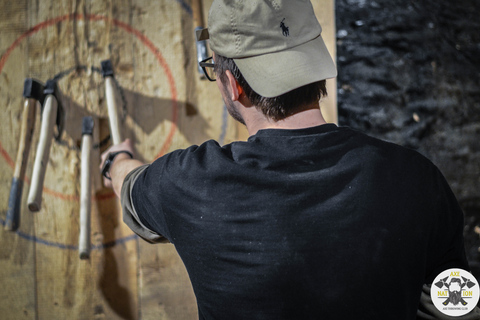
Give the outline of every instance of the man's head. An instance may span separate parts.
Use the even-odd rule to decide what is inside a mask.
[[[232,58],[227,58],[217,54],[215,56],[215,72],[217,75],[217,81],[221,81],[224,89],[228,81],[226,71],[230,71],[240,86],[251,104],[261,111],[267,117],[275,121],[279,121],[307,108],[314,102],[318,102],[320,98],[327,95],[326,85],[326,81],[322,80],[305,85],[282,94],[276,97],[267,98],[260,95],[253,90],[245,79]],[[229,108],[230,114],[238,121],[243,123],[243,119],[236,112],[230,101],[226,100],[225,102]],[[228,94],[223,95],[228,99]]]
[[[198,40],[204,40],[209,39],[210,47],[216,54],[216,64],[220,63],[222,67],[216,67],[220,74],[225,70],[230,70],[239,81],[243,78],[248,85],[245,90],[249,88],[262,99],[269,98],[275,99],[297,89],[313,83],[317,83],[314,96],[318,98],[325,93],[323,80],[336,76],[336,68],[321,37],[321,27],[316,18],[310,0],[253,0],[245,1],[223,0],[214,0],[210,10],[208,30],[199,31],[197,35]],[[296,102],[299,95],[303,96],[305,93],[291,95],[290,99]]]

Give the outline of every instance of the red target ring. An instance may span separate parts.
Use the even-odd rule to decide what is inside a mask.
[[[170,130],[165,141],[156,157],[157,158],[165,154],[168,150],[171,144],[177,128],[178,115],[177,92],[174,78],[169,67],[158,48],[144,35],[140,31],[121,21],[96,14],[88,14],[84,15],[75,13],[61,16],[47,20],[36,25],[19,36],[8,48],[5,53],[0,59],[0,73],[2,72],[6,62],[12,52],[24,39],[29,37],[41,30],[54,25],[60,22],[74,20],[104,21],[120,28],[131,34],[141,41],[154,55],[165,73],[167,77],[171,93],[172,107],[172,122]],[[65,200],[78,201],[79,197],[76,195],[67,195],[44,187],[44,192],[51,195]],[[12,169],[15,167],[15,163],[3,147],[0,140],[0,154]],[[97,197],[97,200],[104,200],[112,197],[112,194]]]

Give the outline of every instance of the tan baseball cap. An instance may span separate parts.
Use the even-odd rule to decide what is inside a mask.
[[[274,97],[310,83],[337,76],[336,68],[321,36],[322,29],[316,17],[312,6],[309,0],[214,0],[209,12],[208,28],[197,31],[197,41],[209,39],[210,48],[216,53],[234,60],[246,80],[255,92],[265,97]]]

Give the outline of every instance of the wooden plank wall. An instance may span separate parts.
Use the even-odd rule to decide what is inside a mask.
[[[22,200],[21,225],[17,232],[9,232],[0,227],[0,316],[4,319],[197,319],[195,300],[186,271],[172,245],[150,245],[134,236],[121,220],[121,213],[111,191],[102,187],[100,174],[94,175],[92,195],[91,259],[81,261],[78,256],[80,149],[82,116],[89,115],[95,118],[93,168],[99,165],[100,144],[109,134],[103,79],[98,71],[101,60],[110,59],[113,63],[118,84],[117,95],[121,110],[123,135],[134,140],[136,150],[141,159],[150,161],[169,151],[212,139],[224,144],[247,136],[246,131],[228,117],[216,85],[199,79],[197,75],[191,6],[188,0],[116,0],[49,0],[40,2],[32,0],[11,1],[1,0],[0,5],[0,105],[3,120],[0,129],[0,220],[4,225],[11,178],[18,145],[23,104],[23,80],[28,76],[44,81],[55,76],[59,77],[60,98],[66,115],[66,127],[59,140],[53,143],[47,169],[41,210],[34,214],[25,207],[40,125],[40,109],[38,105],[36,124]],[[313,4],[324,29],[324,37],[331,53],[335,55],[335,33],[333,0],[313,0]],[[328,83],[330,96],[322,105],[329,121],[336,122],[335,80]],[[203,0],[205,18],[212,0]]]

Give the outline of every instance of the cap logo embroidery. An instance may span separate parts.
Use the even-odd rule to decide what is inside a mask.
[[[290,36],[289,35],[289,27],[287,27],[284,23],[285,18],[281,21],[280,26],[281,29],[282,27],[282,34],[286,37]]]

